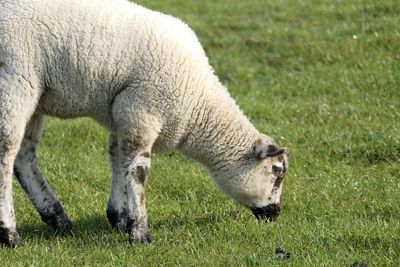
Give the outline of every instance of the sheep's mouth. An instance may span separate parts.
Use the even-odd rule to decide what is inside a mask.
[[[270,221],[274,221],[280,214],[280,208],[279,204],[274,203],[263,207],[257,207],[251,208],[252,211],[256,218],[260,220]]]

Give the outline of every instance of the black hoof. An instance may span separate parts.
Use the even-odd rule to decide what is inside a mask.
[[[63,222],[58,223],[56,227],[53,229],[55,229],[57,234],[64,235],[72,235],[73,233],[72,228],[73,230],[73,224],[69,219],[68,217],[65,218],[61,221]]]
[[[0,227],[0,243],[1,243],[9,247],[16,248],[14,247],[20,246],[24,243],[23,242],[17,232],[8,230],[9,229],[1,229]]]
[[[108,220],[110,223],[113,229],[114,229],[121,232],[126,232],[127,230],[127,213],[125,212],[120,213],[115,210],[111,209],[107,209],[107,212],[106,210]]]
[[[59,234],[71,234],[72,232],[73,225],[72,223],[66,214],[63,208],[60,203],[55,203],[53,207],[53,212],[49,213],[40,213],[40,215],[42,219],[42,221],[49,225]]]
[[[147,232],[143,234],[130,234],[129,237],[129,243],[132,244],[138,243],[142,244],[147,243],[152,243],[154,239],[153,238],[150,233]]]

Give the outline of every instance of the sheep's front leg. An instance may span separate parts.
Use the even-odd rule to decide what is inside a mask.
[[[126,187],[127,183],[125,178],[122,174],[122,167],[120,161],[120,157],[118,145],[118,140],[116,135],[112,133],[109,138],[109,148],[110,160],[112,169],[111,186],[110,196],[107,205],[107,217],[112,227],[120,231],[124,232],[126,231],[128,212],[126,191]]]
[[[148,175],[148,171],[150,167],[150,163],[149,152],[136,152],[138,153],[123,157],[125,163],[123,168],[127,185],[126,191],[127,195],[128,217],[126,230],[129,234],[129,241],[132,243],[152,242],[152,238],[148,230],[147,215],[145,207],[145,197],[144,186]]]
[[[133,243],[137,242],[141,243],[146,242],[150,242],[152,238],[149,232],[147,220],[147,215],[145,207],[145,195],[144,188],[150,166],[150,156],[152,147],[158,137],[161,126],[157,117],[148,113],[151,108],[142,105],[149,101],[142,101],[135,95],[135,91],[128,88],[115,98],[113,106],[113,120],[115,124],[115,131],[117,134],[120,165],[121,169],[120,173],[117,177],[119,185],[126,184],[127,209],[128,213],[126,230],[129,234],[129,241]]]
[[[59,200],[44,178],[37,164],[36,147],[42,135],[44,122],[44,116],[40,115],[34,115],[31,119],[26,128],[24,137],[18,154],[14,164],[14,174],[27,194],[40,215],[43,221],[51,226],[58,232],[65,233],[70,231],[72,227],[72,223],[66,214]]]

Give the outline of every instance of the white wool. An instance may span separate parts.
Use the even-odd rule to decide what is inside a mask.
[[[127,86],[132,86],[136,91],[137,101],[145,101],[162,123],[160,135],[152,151],[162,151],[180,146],[188,154],[193,154],[202,161],[208,161],[214,142],[221,142],[220,148],[241,150],[250,148],[258,134],[236,105],[225,88],[219,83],[195,34],[188,26],[176,18],[146,9],[138,5],[122,0],[83,1],[79,0],[1,0],[1,8],[8,11],[0,13],[0,56],[4,71],[12,72],[25,78],[26,87],[31,91],[33,105],[37,104],[36,111],[45,114],[65,118],[84,116],[92,117],[111,130],[114,128],[110,110],[115,97]],[[212,144],[203,144],[205,151],[198,151],[199,131],[213,131],[215,127],[222,128],[217,132],[208,134],[213,135]],[[26,111],[30,115],[32,110]]]
[[[0,0],[0,140],[8,148],[5,161],[11,165],[21,142],[26,125],[31,118],[42,114],[64,118],[70,118],[86,116],[95,119],[117,137],[113,142],[120,143],[136,135],[146,150],[150,146],[151,152],[160,152],[176,148],[205,165],[223,191],[248,207],[257,207],[279,202],[279,196],[272,197],[274,178],[270,170],[275,161],[269,158],[264,160],[256,159],[252,153],[255,145],[268,144],[273,141],[259,133],[244,115],[215,75],[195,34],[187,25],[178,19],[123,0]],[[129,166],[145,168],[150,167],[149,159],[137,157]],[[13,209],[8,201],[2,207],[2,199],[11,198],[0,194],[0,219],[8,217],[1,212]],[[7,169],[0,177],[9,177],[11,169]],[[121,172],[112,170],[116,177]],[[136,148],[135,144],[125,149]]]

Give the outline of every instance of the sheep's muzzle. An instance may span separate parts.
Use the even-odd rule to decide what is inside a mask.
[[[262,207],[251,208],[252,211],[256,218],[260,220],[272,221],[276,219],[279,216],[280,212],[280,208],[279,204],[277,204],[273,203],[275,204],[270,204],[266,206]]]

